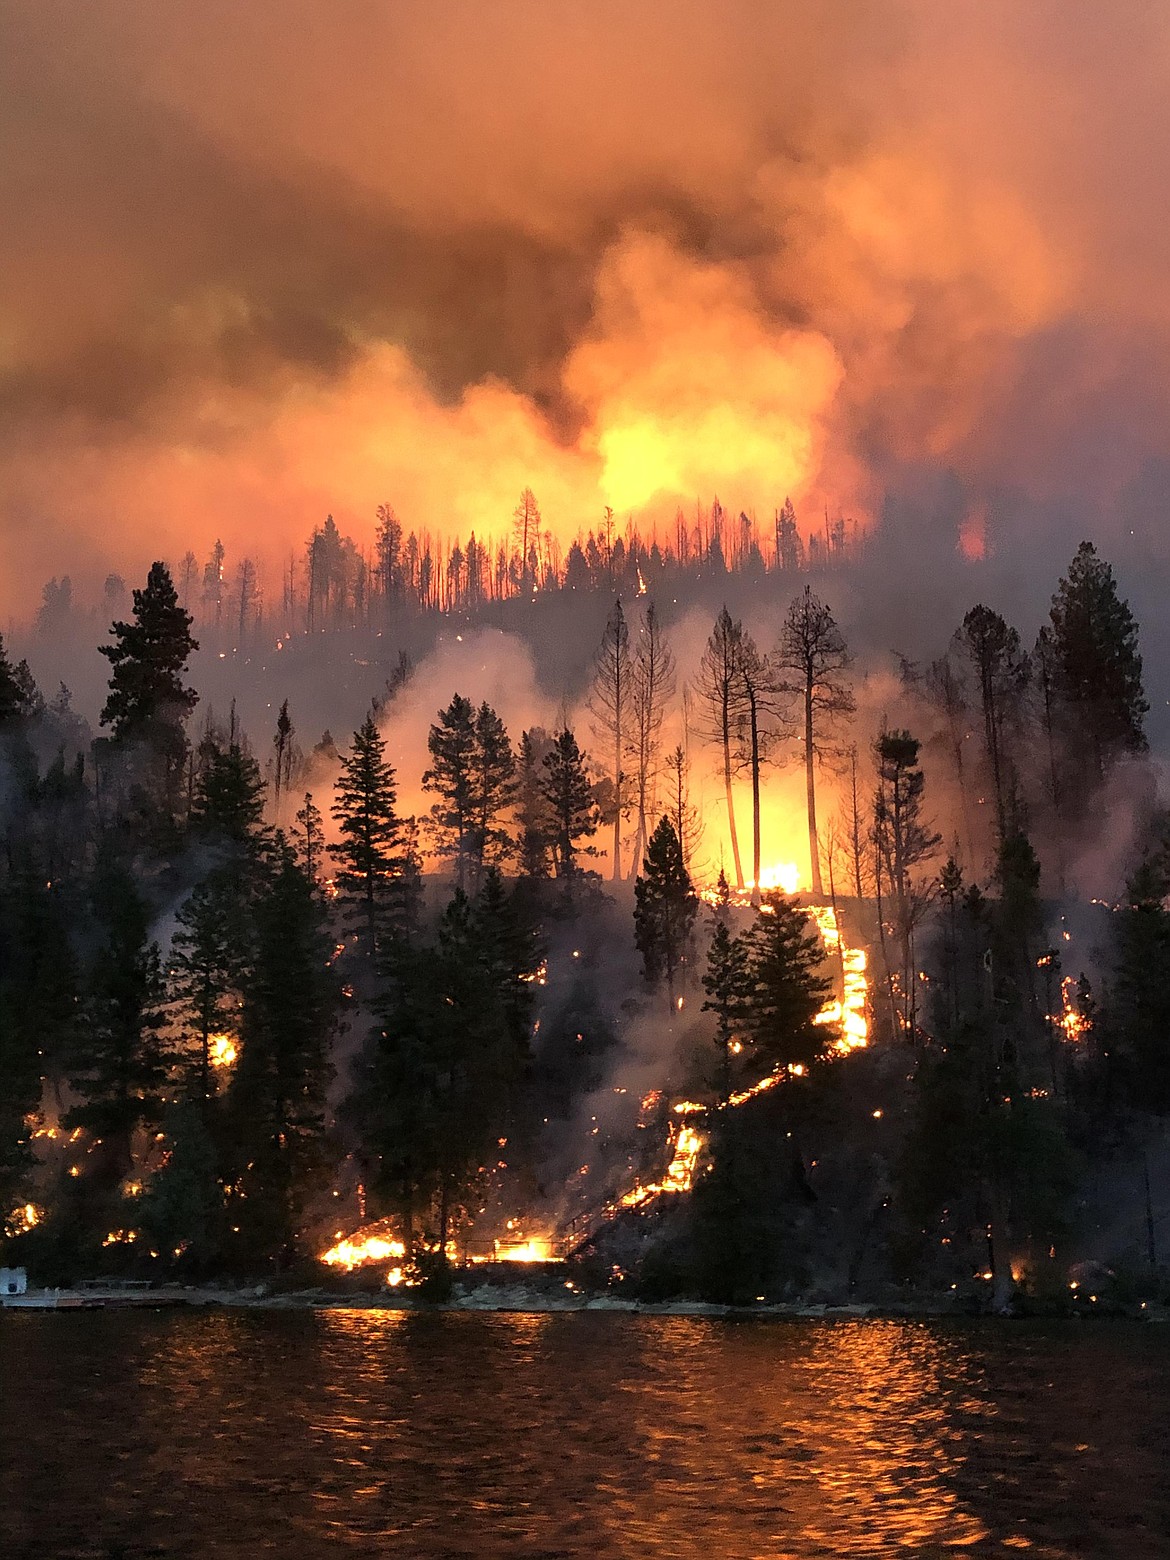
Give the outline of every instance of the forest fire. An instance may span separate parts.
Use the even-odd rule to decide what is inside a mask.
[[[371,1263],[382,1262],[395,1258],[400,1259],[405,1256],[405,1246],[403,1242],[386,1234],[384,1220],[364,1231],[360,1231],[348,1238],[339,1238],[337,1243],[323,1254],[320,1259],[326,1265],[338,1267],[347,1272]]]
[[[208,1053],[212,1067],[218,1070],[230,1069],[238,1059],[238,1046],[234,1037],[226,1033],[218,1033],[210,1036],[208,1042]]]
[[[1079,983],[1076,977],[1070,975],[1063,978],[1061,982],[1061,997],[1062,1005],[1060,1014],[1055,1016],[1055,1021],[1062,1030],[1066,1039],[1071,1042],[1080,1042],[1092,1030],[1092,1022],[1083,1009],[1079,1000]]]
[[[809,914],[816,922],[828,954],[839,964],[843,995],[829,1003],[818,1016],[817,1022],[837,1026],[839,1031],[838,1050],[847,1051],[867,1045],[869,1032],[868,1007],[868,957],[865,949],[845,946],[841,935],[836,911],[832,905],[809,906]]]

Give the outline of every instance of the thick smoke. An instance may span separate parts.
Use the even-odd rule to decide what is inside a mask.
[[[259,3],[0,0],[4,309],[0,346],[0,564],[7,612],[50,572],[139,567],[144,557],[224,540],[275,565],[327,511],[366,536],[375,504],[389,499],[412,526],[500,533],[525,482],[562,538],[595,521],[603,504],[653,520],[700,495],[765,514],[789,492],[810,518],[829,508],[866,522],[889,493],[920,491],[921,472],[953,471],[968,510],[960,528],[968,552],[1054,508],[1120,528],[1158,513],[1165,488],[1165,187],[1167,19],[1138,0],[1103,9],[1010,0],[890,0],[866,8],[801,0],[602,0],[586,8],[559,0]]]

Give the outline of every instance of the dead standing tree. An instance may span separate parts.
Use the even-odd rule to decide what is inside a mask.
[[[696,686],[696,691],[704,718],[704,734],[711,742],[720,744],[728,824],[737,888],[743,889],[744,879],[736,827],[732,786],[733,772],[733,746],[742,723],[743,711],[743,682],[741,671],[744,638],[742,624],[733,620],[725,605],[719,613],[701,660]]]
[[[804,592],[790,605],[775,658],[783,689],[797,696],[802,705],[803,729],[801,738],[805,763],[809,844],[813,893],[823,895],[817,822],[815,781],[817,764],[830,752],[824,744],[837,720],[856,711],[855,699],[844,677],[853,660],[829,608],[806,586]]]
[[[633,671],[628,642],[628,628],[620,600],[616,600],[610,613],[595,657],[593,678],[588,703],[597,737],[612,756],[612,792],[608,811],[613,823],[613,852],[612,881],[621,881],[621,833],[624,814],[628,809],[625,766],[630,747],[633,716]]]
[[[633,857],[635,871],[639,868],[649,840],[649,819],[656,815],[662,753],[662,728],[667,704],[675,692],[676,674],[674,657],[662,634],[653,603],[647,605],[644,621],[640,627],[631,669],[631,679],[637,823]]]

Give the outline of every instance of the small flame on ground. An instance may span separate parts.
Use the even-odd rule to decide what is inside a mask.
[[[29,1202],[14,1209],[4,1222],[4,1233],[11,1238],[27,1233],[36,1227],[44,1218],[44,1210],[36,1204]]]

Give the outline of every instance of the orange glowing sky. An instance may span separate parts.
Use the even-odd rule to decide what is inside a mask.
[[[1165,456],[1168,226],[1160,219],[1170,112],[1167,18],[1139,0],[1071,11],[1053,0],[886,0],[867,8],[814,0],[601,0],[586,9],[563,0],[413,0],[376,8],[362,0],[118,1],[81,9],[67,0],[0,0],[0,182],[5,206],[0,307],[0,611],[52,572],[136,567],[148,553],[205,550],[215,535],[272,563],[330,511],[364,540],[378,502],[391,501],[409,526],[500,534],[525,484],[562,541],[595,522],[604,505],[651,520],[711,496],[767,517],[788,493],[807,514],[874,515],[893,472],[921,463],[957,472],[974,495],[1009,485],[1046,499],[1086,490],[1104,513],[1143,464]]]

